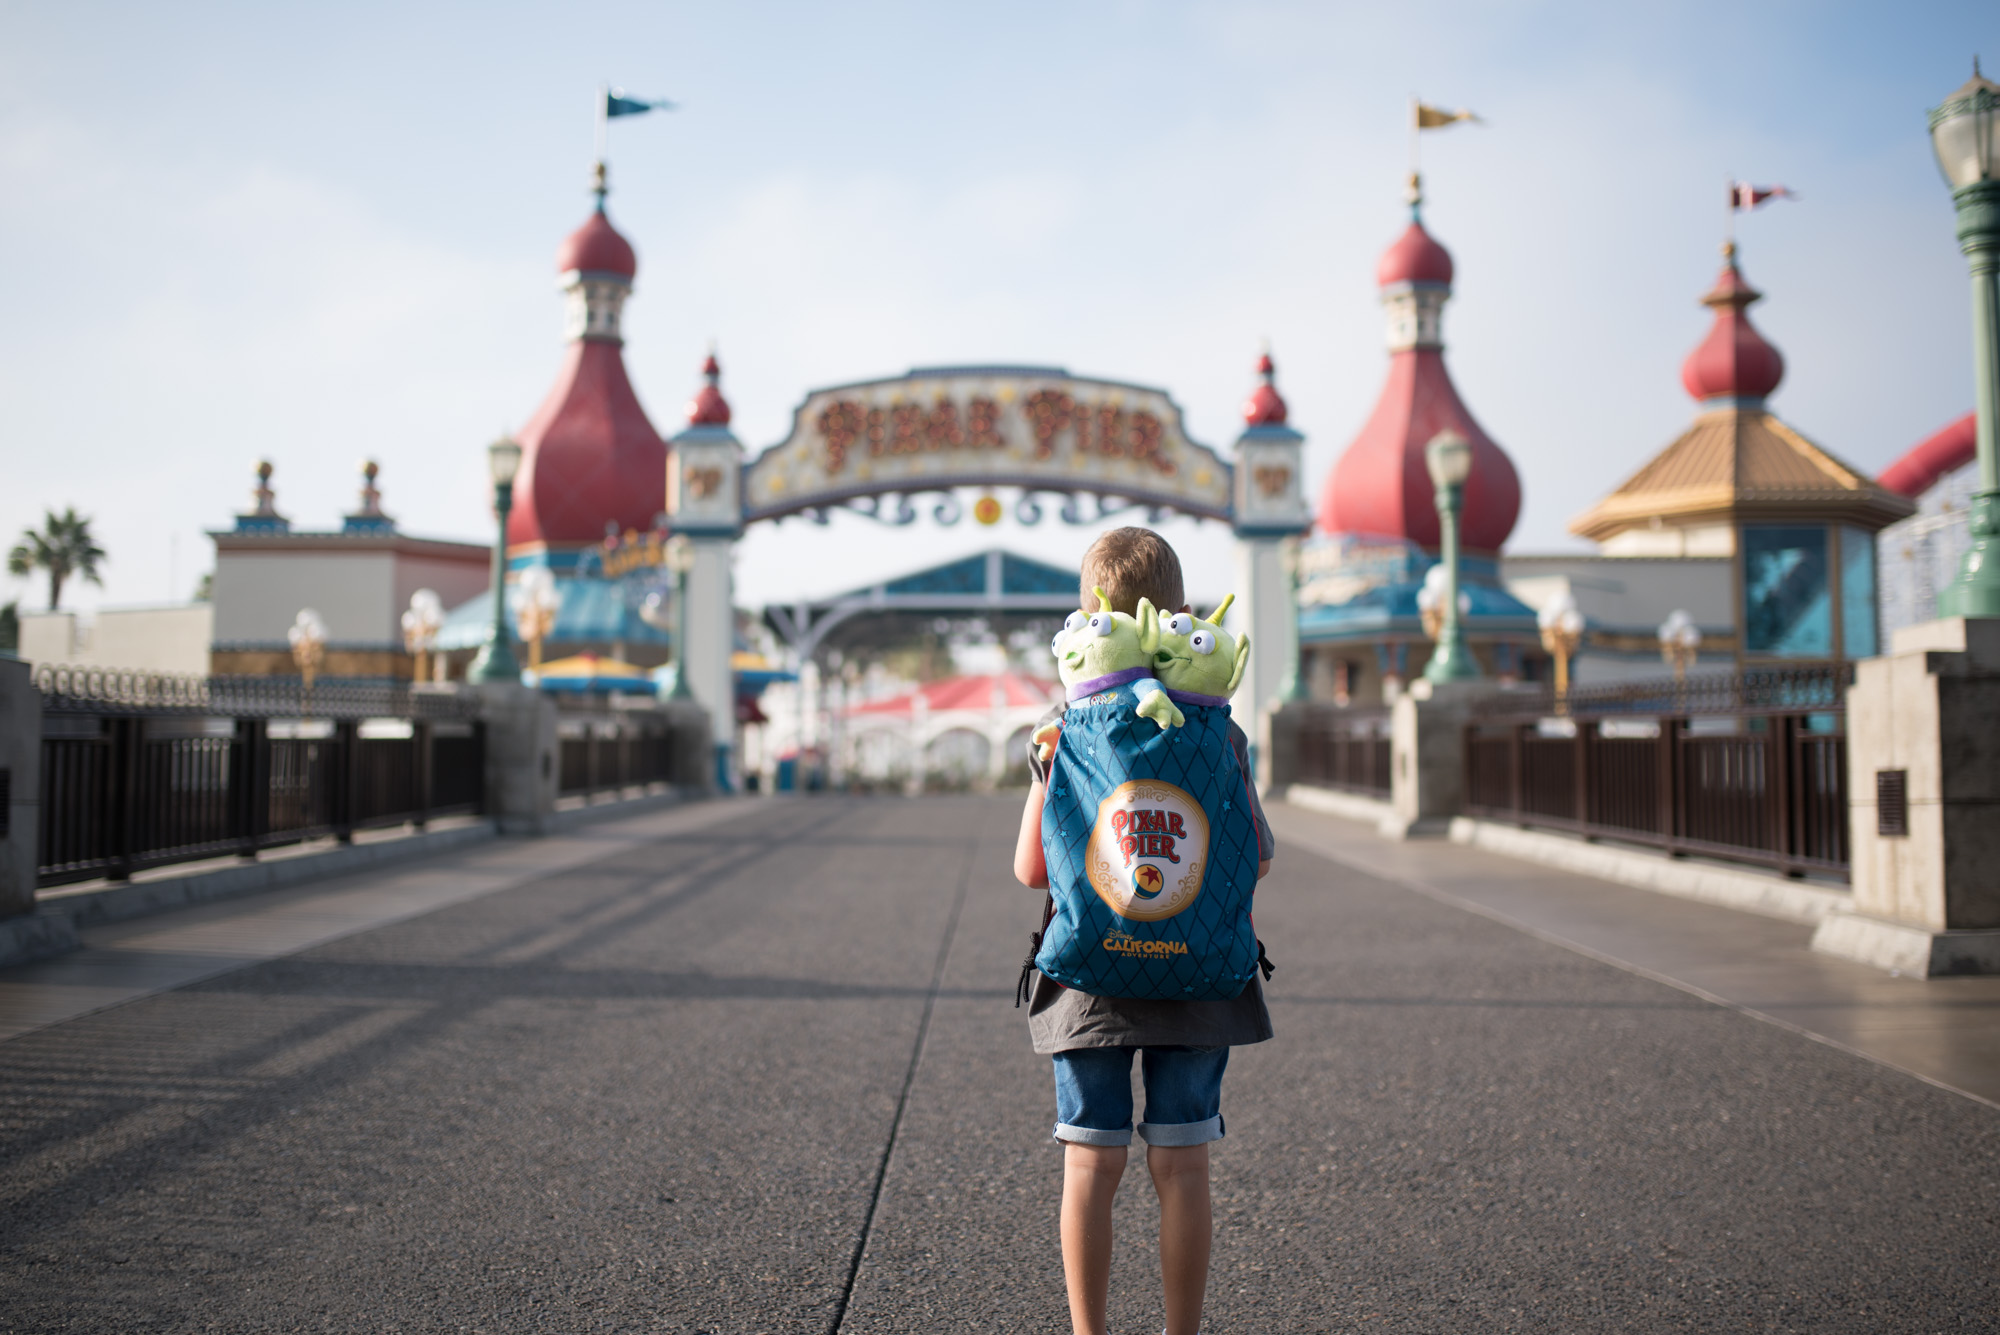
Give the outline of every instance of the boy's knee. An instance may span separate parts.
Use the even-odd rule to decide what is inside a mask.
[[[1108,1146],[1064,1141],[1066,1170],[1115,1176],[1122,1175],[1127,1159],[1127,1147],[1123,1145]]]
[[[1148,1146],[1147,1166],[1155,1182],[1160,1184],[1179,1183],[1195,1178],[1206,1179],[1209,1167],[1209,1146],[1205,1143],[1191,1146]]]

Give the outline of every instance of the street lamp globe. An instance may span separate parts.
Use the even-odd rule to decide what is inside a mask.
[[[674,626],[674,601],[672,591],[665,587],[653,587],[646,592],[638,610],[639,617],[648,627],[669,632]]]
[[[694,544],[685,534],[676,534],[667,541],[664,551],[664,559],[668,569],[677,575],[686,575],[692,571],[696,563],[696,552]]]
[[[1955,190],[1995,179],[2000,170],[2000,86],[1981,76],[1975,59],[1973,77],[1930,113],[1930,131],[1938,163],[1945,178]]]
[[[498,486],[510,486],[517,476],[523,452],[519,443],[510,437],[501,437],[488,447],[490,478]]]
[[[1435,486],[1441,488],[1462,486],[1468,478],[1472,467],[1472,452],[1469,440],[1455,431],[1446,429],[1433,437],[1426,446],[1425,454],[1428,471]]]
[[[1699,648],[1703,635],[1686,610],[1677,608],[1672,611],[1658,629],[1658,637],[1661,645],[1690,649]]]
[[[310,693],[323,658],[328,635],[326,624],[320,614],[313,608],[299,609],[292,627],[288,628],[287,637],[295,663],[299,667],[304,691]]]

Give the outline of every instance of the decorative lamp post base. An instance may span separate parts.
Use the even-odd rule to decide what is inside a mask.
[[[1971,543],[1963,558],[1957,578],[1939,593],[1939,615],[1943,617],[2000,618],[2000,493],[1982,491],[1973,498],[1970,519]]]
[[[518,682],[521,678],[521,666],[509,646],[490,641],[481,647],[468,669],[468,679],[475,682]]]

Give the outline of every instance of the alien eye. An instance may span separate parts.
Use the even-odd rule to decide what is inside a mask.
[[[1052,641],[1051,648],[1055,657],[1061,658],[1063,651],[1063,642],[1067,636],[1067,630],[1057,632]]]
[[[1088,625],[1095,635],[1102,637],[1109,636],[1113,631],[1115,623],[1111,614],[1101,612],[1091,616],[1088,621]]]
[[[1204,629],[1193,632],[1189,640],[1190,646],[1196,653],[1204,655],[1212,654],[1217,646],[1216,635],[1211,631]]]
[[[1085,615],[1080,611],[1073,611],[1067,617],[1064,624],[1064,630],[1072,632],[1082,627],[1086,620]]]
[[[1178,636],[1189,636],[1193,630],[1193,619],[1188,613],[1177,613],[1170,617],[1166,624],[1169,632]]]

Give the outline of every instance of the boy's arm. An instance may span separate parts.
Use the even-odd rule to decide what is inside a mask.
[[[1045,857],[1041,836],[1041,818],[1044,801],[1044,783],[1038,779],[1032,782],[1023,812],[1014,858],[1014,874],[1025,887],[1046,889],[1048,885]]]

